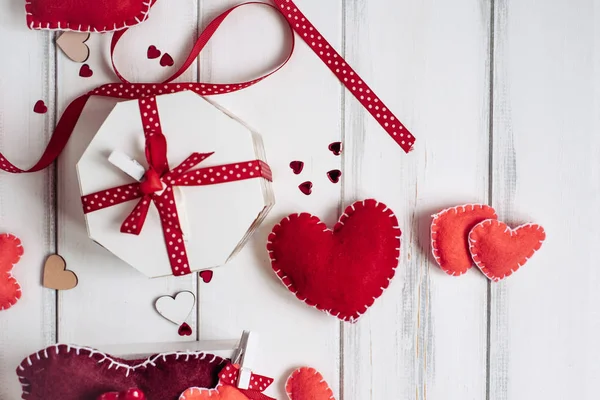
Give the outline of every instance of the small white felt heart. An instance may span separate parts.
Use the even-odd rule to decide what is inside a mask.
[[[178,325],[182,325],[187,319],[191,313],[196,302],[195,295],[191,292],[186,291],[178,293],[175,297],[167,296],[163,296],[157,299],[155,303],[155,307],[159,314],[168,320]]]

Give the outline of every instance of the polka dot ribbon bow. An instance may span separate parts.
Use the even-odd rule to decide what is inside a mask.
[[[264,178],[271,181],[272,175],[269,166],[261,160],[248,161],[197,169],[193,169],[214,153],[193,153],[177,167],[169,169],[167,154],[167,143],[162,131],[155,98],[138,99],[140,108],[146,141],[145,153],[149,167],[142,182],[137,182],[104,190],[81,197],[85,214],[133,200],[139,199],[138,203],[122,224],[120,231],[127,234],[140,235],[151,204],[155,204],[159,214],[167,251],[173,275],[179,276],[191,273],[187,252],[184,242],[183,231],[181,227],[173,188],[183,186],[203,186],[259,178]]]
[[[188,389],[180,396],[179,400],[204,400],[213,398],[218,399],[241,399],[239,393],[251,400],[276,400],[262,393],[275,381],[271,378],[252,373],[249,384],[247,389],[236,388],[239,374],[238,366],[230,363],[219,373],[219,383],[217,387],[212,389],[193,387]]]
[[[91,96],[98,96],[129,100],[153,97],[158,95],[189,90],[203,96],[219,95],[242,90],[267,78],[281,69],[291,58],[295,45],[294,31],[310,48],[374,118],[396,143],[406,152],[411,151],[415,141],[414,137],[347,62],[341,56],[297,7],[292,0],[272,0],[274,5],[261,2],[249,2],[232,7],[211,21],[200,35],[189,55],[177,72],[161,83],[131,83],[118,71],[114,59],[114,51],[119,41],[128,29],[115,32],[112,39],[110,52],[113,70],[122,83],[105,84],[74,100],[67,108],[60,119],[45,151],[37,163],[29,169],[21,169],[10,162],[0,152],[0,169],[12,173],[28,173],[43,170],[53,163],[64,149],[87,102]],[[268,7],[280,13],[285,19],[291,32],[291,45],[287,58],[270,73],[249,81],[229,84],[198,83],[194,82],[180,83],[172,83],[194,64],[202,50],[226,18],[233,12],[241,7],[250,5]]]

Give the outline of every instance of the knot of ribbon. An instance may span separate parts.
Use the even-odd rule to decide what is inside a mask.
[[[152,203],[156,206],[160,219],[168,255],[173,275],[178,276],[190,274],[191,270],[173,188],[178,187],[211,185],[250,179],[262,178],[272,181],[272,175],[269,166],[261,160],[253,160],[202,168],[195,168],[214,153],[193,153],[175,168],[170,169],[167,154],[167,141],[161,129],[160,120],[155,98],[138,99],[140,109],[153,115],[155,123],[152,129],[144,123],[145,145],[145,155],[149,167],[142,182],[136,182],[92,193],[81,197],[84,213],[86,214],[126,202],[139,199],[137,204],[121,225],[120,231],[127,234],[140,235]]]

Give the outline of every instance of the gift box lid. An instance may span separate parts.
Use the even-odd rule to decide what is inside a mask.
[[[155,204],[151,204],[141,232],[137,235],[121,233],[121,226],[136,206],[138,199],[113,205],[113,197],[121,194],[110,189],[137,182],[109,162],[109,155],[116,150],[128,155],[147,169],[143,120],[147,123],[160,120],[160,125],[167,142],[167,153],[170,169],[176,168],[193,153],[213,153],[197,165],[194,170],[207,168],[224,182],[202,186],[173,186],[177,212],[184,234],[184,243],[191,271],[213,268],[224,264],[240,250],[263,220],[274,204],[274,197],[270,180],[263,177],[235,181],[235,177],[245,173],[255,174],[247,168],[257,168],[256,160],[266,161],[260,136],[239,120],[195,93],[186,92],[156,96],[156,107],[146,112],[137,100],[118,103],[108,116],[76,165],[82,197],[93,194],[97,205],[101,201],[104,208],[84,214],[90,238],[149,277],[165,276],[174,274],[167,249],[168,238]],[[181,250],[176,242],[170,250]]]

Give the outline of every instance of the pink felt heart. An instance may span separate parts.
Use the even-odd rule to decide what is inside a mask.
[[[335,400],[332,391],[323,377],[319,372],[312,368],[304,367],[294,371],[288,379],[286,383],[286,392],[290,400]]]
[[[85,32],[103,32],[119,30],[142,22],[147,19],[151,7],[156,0],[63,0],[59,1],[53,0],[26,0],[27,24],[32,29],[71,30]]]
[[[267,247],[271,260],[273,269],[286,287],[299,299],[316,308],[346,321],[354,322],[369,308],[388,286],[395,273],[400,253],[400,238],[401,234],[396,217],[387,206],[371,199],[357,202],[348,207],[333,230],[329,230],[319,218],[306,213],[289,215],[273,228]]]
[[[11,234],[2,234],[0,237],[0,311],[8,309],[15,305],[21,297],[21,288],[19,284],[12,274],[13,266],[18,263],[24,252],[20,239]]]
[[[468,234],[475,225],[487,219],[496,219],[497,217],[493,208],[486,205],[476,204],[467,204],[446,209],[433,216],[431,227],[431,245],[433,256],[443,271],[450,275],[457,276],[464,274],[474,265],[469,251]]]
[[[474,262],[486,277],[493,281],[498,281],[511,275],[524,265],[542,245],[546,237],[544,229],[540,226],[535,224],[526,224],[513,229],[509,228],[505,223],[495,220],[486,220],[476,225],[469,234],[470,251]]]

